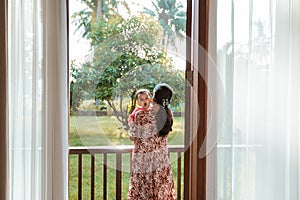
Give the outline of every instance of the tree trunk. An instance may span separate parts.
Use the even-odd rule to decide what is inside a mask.
[[[123,129],[126,130],[130,129],[129,128],[127,120],[129,115],[125,112],[127,111],[121,110],[123,109],[117,110],[117,109],[113,102],[109,101],[107,101],[109,105],[115,114],[118,121],[121,122],[122,126],[123,124]]]
[[[97,3],[97,18],[101,18],[102,16],[102,0],[98,0]]]

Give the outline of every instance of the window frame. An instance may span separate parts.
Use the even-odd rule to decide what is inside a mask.
[[[185,110],[185,133],[184,150],[185,148],[184,157],[184,199],[189,200],[189,199],[206,200],[207,180],[207,159],[206,157],[199,159],[198,153],[207,135],[207,87],[206,83],[207,79],[208,68],[207,55],[203,60],[200,54],[198,55],[192,53],[192,41],[196,41],[201,46],[208,52],[209,38],[209,22],[210,0],[201,0],[197,1],[187,0],[186,42],[186,72],[185,76],[186,80],[186,86],[185,93],[186,97]],[[197,116],[194,108],[193,110],[190,103],[196,103],[199,107],[201,117],[197,126],[190,121],[198,121],[193,119],[193,116]],[[192,89],[196,94],[198,102],[191,102]],[[69,19],[67,18],[67,45],[69,46]],[[198,63],[197,70],[193,70],[193,63],[191,63],[192,57]],[[199,78],[193,78],[192,83],[188,82],[188,73],[192,73],[193,77],[201,77]],[[67,51],[67,70],[69,71],[69,47]],[[67,6],[67,16],[69,15],[69,0],[66,0]],[[214,164],[212,172],[216,172],[216,166]],[[68,102],[70,102],[69,85],[68,87],[68,95],[69,99]],[[197,135],[193,138],[193,131]]]
[[[208,182],[210,192],[209,197],[215,200],[216,194],[216,150],[211,151],[209,157],[207,156],[199,158],[198,154],[207,137],[208,97],[208,90],[207,86],[208,74],[208,53],[204,55],[196,49],[194,50],[194,45],[199,46],[209,53],[215,54],[216,23],[210,21],[210,17],[216,21],[216,17],[211,15],[211,13],[215,15],[216,7],[211,1],[207,0],[192,1],[188,0],[188,5],[187,38],[191,38],[191,42],[187,46],[187,67],[187,71],[191,70],[194,78],[193,79],[191,90],[195,93],[197,101],[191,98],[191,93],[187,94],[190,90],[186,92],[186,97],[192,99],[187,99],[186,102],[190,102],[199,107],[199,113],[197,113],[197,109],[191,109],[191,105],[186,105],[186,124],[190,124],[185,129],[185,145],[184,176],[184,199],[207,200]],[[209,181],[207,178],[208,174],[210,177]],[[209,34],[210,30],[213,35]],[[190,58],[191,64],[188,61]],[[206,151],[205,146],[203,151]]]
[[[7,70],[8,72],[7,61],[7,21],[8,17],[7,12],[7,1],[5,0],[0,2],[0,92],[1,96],[0,101],[0,108],[2,112],[0,114],[0,160],[1,164],[0,173],[0,199],[8,199],[8,132],[7,127],[8,115],[7,104],[8,100]]]

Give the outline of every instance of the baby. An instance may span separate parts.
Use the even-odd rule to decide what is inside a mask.
[[[135,120],[135,116],[137,112],[142,110],[145,111],[150,111],[148,110],[152,107],[151,105],[152,99],[150,97],[151,95],[149,90],[145,89],[141,89],[137,91],[135,96],[136,96],[137,101],[138,105],[138,107],[134,109],[134,110],[130,115],[128,121],[129,124]]]
[[[134,110],[129,116],[128,120],[128,124],[130,129],[129,134],[130,138],[134,143],[135,145],[136,141],[135,141],[140,133],[141,132],[137,130],[139,129],[138,127],[148,122],[147,118],[148,119],[146,115],[152,110],[152,106],[151,104],[152,100],[150,97],[151,95],[149,90],[145,89],[141,89],[136,92],[136,96],[138,107],[134,109]]]

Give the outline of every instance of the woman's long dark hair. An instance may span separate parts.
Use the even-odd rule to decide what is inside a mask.
[[[157,129],[159,133],[159,136],[166,136],[171,130],[172,132],[173,118],[172,111],[170,110],[169,105],[171,101],[173,94],[173,90],[168,84],[164,83],[160,84],[159,84],[154,88],[153,95],[153,99],[160,107],[158,111],[155,116],[156,121],[157,125]]]

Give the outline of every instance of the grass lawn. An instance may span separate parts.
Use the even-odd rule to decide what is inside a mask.
[[[110,117],[81,116],[77,117],[70,117],[70,127],[69,142],[70,146],[103,146],[126,145],[132,145],[132,141],[129,139],[127,132],[123,130],[121,123],[114,117]],[[183,133],[184,129],[182,117],[175,117],[174,120],[173,131],[169,135],[169,145],[184,145],[184,137]]]
[[[79,116],[79,117],[70,117],[70,129],[69,140],[70,146],[104,146],[127,145],[132,145],[132,143],[128,136],[128,133],[122,129],[121,123],[119,123],[115,117],[106,117],[108,116],[101,117]],[[70,155],[69,178],[69,199],[73,200],[77,199],[78,163],[78,156],[74,155]],[[116,160],[114,155],[108,155],[107,182],[107,199],[115,199],[116,189],[115,184],[116,177],[114,168]],[[102,175],[103,169],[103,155],[96,155],[95,160],[95,199],[103,199],[103,179]],[[82,170],[83,174],[82,181],[82,188],[83,199],[90,199],[90,159],[90,155],[83,155],[83,163]],[[174,120],[173,130],[169,136],[169,145],[183,145],[184,139],[183,131],[184,129],[182,117],[175,117]],[[123,168],[122,175],[122,199],[126,199],[129,183],[129,172],[128,168],[130,161],[129,154],[123,154],[122,159]],[[177,192],[177,154],[170,154],[170,158],[175,181],[175,188]],[[183,176],[181,178],[181,191],[183,191]],[[183,162],[181,168],[183,174]]]

